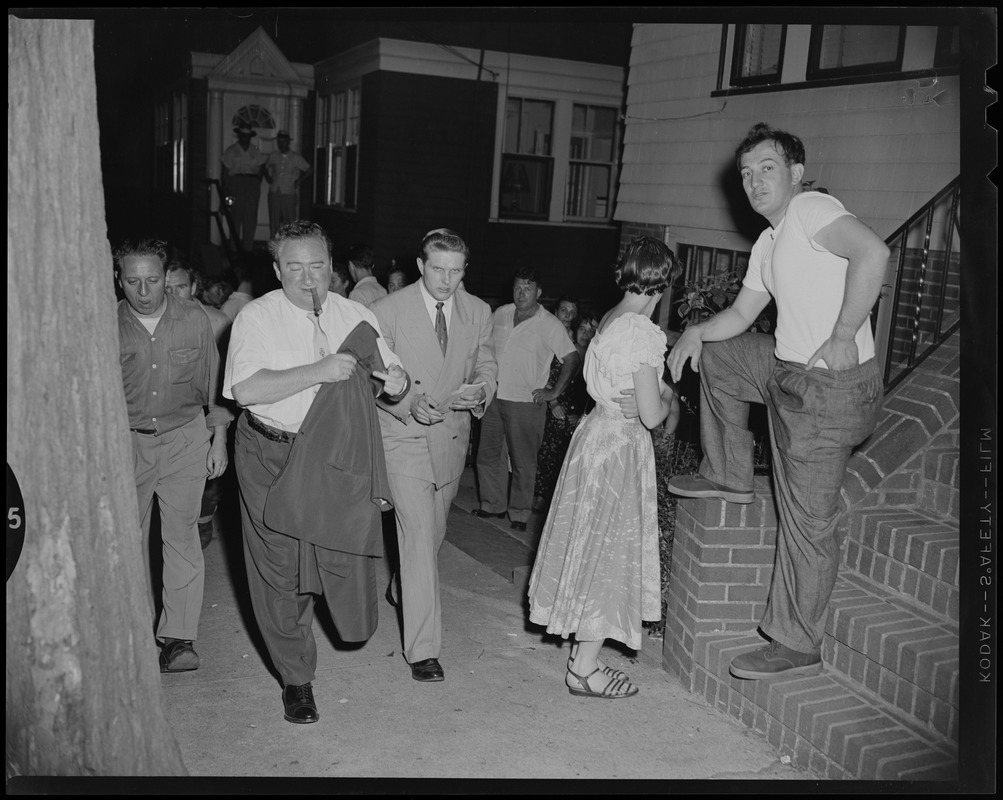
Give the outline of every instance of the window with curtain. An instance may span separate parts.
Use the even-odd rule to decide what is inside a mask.
[[[780,82],[787,26],[780,24],[737,24],[732,65],[732,85],[741,86],[766,85]]]
[[[575,104],[573,108],[569,166],[565,198],[565,218],[608,219],[611,213],[612,186],[616,148],[618,111],[614,108]]]
[[[548,219],[552,187],[553,165],[552,147],[553,143],[554,103],[550,101],[511,97],[507,100],[501,168],[499,215],[506,218]]]

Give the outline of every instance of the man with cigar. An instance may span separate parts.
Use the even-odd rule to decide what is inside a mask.
[[[227,359],[223,393],[244,408],[235,434],[235,462],[240,491],[244,548],[252,607],[271,659],[283,682],[284,719],[297,724],[317,722],[318,714],[312,691],[317,655],[312,628],[314,595],[322,593],[341,637],[349,642],[369,639],[376,627],[375,573],[372,556],[380,553],[351,544],[356,531],[332,529],[323,547],[317,538],[297,526],[269,524],[274,492],[287,461],[292,461],[300,444],[323,446],[323,441],[311,441],[307,423],[328,402],[339,402],[329,389],[332,384],[350,387],[364,356],[340,351],[348,339],[357,340],[360,332],[369,336],[371,345],[364,357],[387,366],[373,373],[383,397],[393,402],[405,393],[410,382],[396,357],[379,334],[379,323],[370,311],[329,291],[332,272],[329,238],[321,226],[300,220],[281,228],[268,244],[281,287],[247,304],[234,322]],[[306,527],[312,514],[330,518],[329,506],[341,502],[340,492],[303,488],[296,500]],[[370,422],[376,426],[375,449],[341,454],[347,459],[383,460],[371,392],[368,397]],[[316,462],[311,473],[351,482],[354,463],[337,470]],[[332,437],[362,420],[353,420],[340,431],[328,431],[320,440]]]

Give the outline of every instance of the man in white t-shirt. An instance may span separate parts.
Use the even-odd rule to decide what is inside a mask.
[[[493,344],[498,365],[498,387],[496,401],[489,405],[482,420],[477,462],[481,506],[472,512],[474,516],[503,518],[507,512],[512,529],[524,530],[531,514],[534,495],[537,459],[545,428],[547,403],[561,394],[578,369],[581,359],[565,328],[558,319],[539,304],[542,288],[536,275],[530,268],[516,272],[513,288],[513,303],[499,307],[493,314]],[[547,390],[550,367],[554,356],[563,363],[555,385]],[[512,469],[512,484],[509,492],[509,462]]]
[[[753,502],[752,434],[747,430],[748,402],[765,403],[769,413],[775,493],[779,512],[776,563],[761,631],[772,641],[766,646],[733,659],[731,674],[744,680],[811,674],[821,670],[821,645],[829,600],[838,573],[839,547],[836,530],[841,510],[840,488],[850,454],[874,429],[883,391],[869,319],[885,275],[889,249],[876,234],[827,193],[802,191],[805,148],[796,136],[758,122],[736,150],[736,159],[751,206],[771,223],[754,245],[743,285],[732,306],[683,332],[667,359],[673,379],[678,380],[688,359],[701,376],[701,439],[704,455],[698,476],[673,476],[667,487],[683,497],[715,497],[737,503]],[[746,332],[773,296],[778,304],[776,338]]]

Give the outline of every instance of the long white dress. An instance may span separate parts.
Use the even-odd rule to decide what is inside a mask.
[[[638,419],[626,420],[614,400],[624,388],[633,388],[632,374],[642,366],[651,366],[661,375],[666,347],[665,332],[644,316],[626,312],[594,338],[585,357],[583,370],[589,393],[597,404],[575,431],[564,461],[529,583],[530,620],[565,638],[574,633],[583,642],[613,638],[636,650],[641,649],[641,620],[657,621],[661,614],[657,503],[654,452],[650,433]]]

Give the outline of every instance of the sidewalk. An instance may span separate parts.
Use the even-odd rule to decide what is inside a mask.
[[[162,675],[166,709],[191,776],[369,779],[532,779],[685,780],[815,779],[782,764],[767,742],[690,694],[660,666],[660,642],[652,639],[642,655],[607,648],[603,654],[611,666],[625,670],[642,690],[636,698],[604,702],[570,695],[563,683],[569,644],[528,623],[524,587],[541,519],[524,534],[470,516],[476,497],[469,469],[452,513],[439,561],[443,620],[443,683],[415,683],[403,658],[395,611],[382,596],[389,574],[380,569],[380,625],[366,644],[341,644],[320,602],[315,626],[319,655],[314,689],[321,719],[314,725],[294,725],[283,721],[280,684],[270,669],[247,599],[238,523],[222,525],[206,551],[206,587],[198,649],[203,664],[197,672]]]

